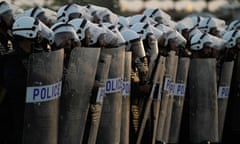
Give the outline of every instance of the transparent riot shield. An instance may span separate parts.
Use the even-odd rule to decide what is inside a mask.
[[[57,144],[58,117],[58,110],[59,98],[61,95],[62,80],[63,66],[63,55],[64,53],[62,49],[57,51],[38,53],[34,53],[30,55],[28,67],[27,92],[24,118],[24,122],[23,143],[26,144]]]
[[[84,132],[88,111],[90,103],[91,92],[94,84],[97,67],[98,62],[100,54],[100,48],[74,48],[71,53],[63,84],[63,89],[60,104],[59,130],[58,141],[59,144],[77,144],[82,143]]]
[[[181,124],[182,114],[184,102],[185,95],[187,82],[189,67],[190,63],[190,59],[188,58],[186,58],[182,57],[184,58],[179,58],[178,65],[177,75],[176,78],[176,82],[174,87],[174,91],[173,95],[174,95],[173,99],[172,116],[171,120],[169,137],[168,142],[171,143],[178,143],[180,128]]]
[[[106,93],[106,97],[104,98],[102,112],[99,128],[97,139],[97,143],[100,144],[111,144],[120,143],[121,120],[122,110],[122,87],[124,70],[125,50],[125,46],[121,47],[108,49],[103,49],[102,52],[107,54],[111,54],[112,55],[112,59],[110,67],[108,79],[106,82],[106,87],[105,91]]]
[[[229,61],[231,62],[224,62],[222,66],[220,79],[218,87],[218,120],[219,138],[221,143],[223,131],[225,119],[225,116],[227,108],[229,94],[230,90],[232,75],[234,63],[234,61]]]
[[[90,119],[91,123],[90,125],[88,139],[87,143],[90,144],[95,144],[97,139],[97,135],[99,127],[100,119],[101,117],[102,107],[105,95],[105,89],[106,81],[108,77],[111,61],[112,56],[108,54],[102,53],[101,52],[100,58],[98,62],[96,77],[95,79],[98,81],[98,86],[96,89],[96,93],[94,89],[94,91],[91,99],[92,99],[90,110]]]
[[[189,82],[188,80],[189,88],[189,141],[192,143],[199,143],[208,141],[213,142],[218,142],[219,138],[218,133],[218,118],[217,91],[216,68],[216,59],[212,58],[207,58],[203,59],[197,58],[199,59],[192,59],[190,63],[189,74]]]
[[[121,129],[120,144],[127,144],[129,143],[129,139],[130,123],[130,98],[131,82],[130,84],[131,78],[131,72],[132,56],[132,52],[125,52],[125,56],[124,73],[123,83],[122,102],[122,112]]]
[[[167,142],[169,133],[171,117],[173,100],[173,93],[174,85],[176,77],[176,74],[178,62],[178,56],[176,56],[175,51],[170,51],[169,54],[170,55],[166,57],[166,69],[164,77],[163,92],[161,100],[161,105],[160,109],[158,122],[157,126],[156,137],[156,141],[159,142]]]

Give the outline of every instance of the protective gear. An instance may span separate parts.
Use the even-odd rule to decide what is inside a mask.
[[[173,31],[174,31],[174,29],[170,27],[163,24],[156,24],[152,26],[154,26],[155,27],[159,30],[165,34],[170,32]]]
[[[196,27],[194,27],[190,29],[189,28],[188,34],[189,32],[189,39],[191,39],[194,35],[203,33],[195,26]]]
[[[154,33],[153,28],[154,27],[147,23],[137,23],[133,24],[130,28],[132,30],[133,30],[139,34],[143,40],[147,38],[147,35],[153,35]],[[161,33],[162,32],[158,30],[158,33]],[[162,34],[158,34],[160,35]]]
[[[80,41],[73,26],[69,24],[67,24],[63,22],[61,22],[54,24],[51,28],[51,29],[54,33],[54,43],[55,43],[57,47],[61,45],[60,44],[66,40],[72,40],[74,42],[80,42]]]
[[[12,27],[12,23],[13,25],[14,19],[13,12],[11,8],[11,5],[4,1],[3,1],[1,2],[0,3],[0,10],[1,8],[0,13],[0,23],[2,28],[7,29],[11,29]]]
[[[200,22],[205,18],[201,16],[193,15],[195,16],[188,16],[190,17],[192,21],[194,26],[198,27]]]
[[[117,37],[117,46],[124,45],[126,42],[122,35],[121,34],[118,29],[114,24],[108,23],[102,23],[102,24],[106,29],[106,31],[110,31],[109,30],[113,32]]]
[[[226,30],[231,31],[232,30],[236,30],[240,28],[240,20],[236,20],[232,21],[227,27]]]
[[[145,15],[139,14],[135,15],[134,15],[129,18],[129,25],[131,26],[135,24],[136,23],[145,23],[152,24],[156,24],[156,22],[152,20],[152,19]]]
[[[217,91],[217,87],[216,64],[216,59],[214,58],[201,59],[197,58],[198,59],[191,59],[189,70],[188,80],[189,92],[188,90],[189,98],[189,119],[190,123],[189,124],[189,143],[202,143],[207,140],[211,143],[219,143],[219,131],[218,110]]]
[[[74,3],[72,4],[65,5],[58,10],[57,15],[57,21],[60,22],[67,22],[72,19],[76,18],[80,18],[84,16],[83,12],[86,12],[86,10],[82,10],[84,9],[80,6]]]
[[[224,49],[225,45],[226,45],[226,41],[223,39],[213,35],[209,34],[207,36],[210,41],[211,41],[210,46],[211,47],[217,50],[221,50]]]
[[[211,42],[207,37],[207,33],[198,33],[194,35],[191,39],[190,45],[190,49],[196,51],[201,50],[204,46],[204,44],[208,42],[211,43]]]
[[[225,44],[226,48],[232,48],[236,46],[238,38],[239,40],[240,38],[240,32],[237,30],[233,30],[226,32],[223,36],[222,38],[226,41],[226,46]]]
[[[118,15],[117,15],[108,9],[104,9],[106,10],[98,11],[96,13],[97,18],[98,16],[99,22],[99,23],[103,23],[106,22],[114,24],[114,25],[118,23],[119,19],[118,21]]]
[[[156,21],[158,19],[165,20],[163,19],[167,20],[171,20],[171,16],[169,15],[165,12],[160,9],[156,8],[156,9],[149,8],[149,9],[144,10],[143,14],[150,17],[151,18]]]
[[[91,15],[93,15],[98,11],[102,11],[106,9],[105,7],[98,6],[93,4],[89,4],[85,6],[90,12]]]
[[[26,95],[24,118],[24,125],[22,140],[24,144],[30,144],[34,143],[38,144],[57,143],[58,137],[58,120],[59,102],[61,94],[62,86],[63,67],[63,63],[64,53],[62,48],[61,50],[39,53],[35,53],[31,54],[28,63],[27,74],[28,74],[27,78]],[[41,124],[44,118],[44,125]],[[39,93],[38,94],[33,91],[39,91]],[[44,91],[46,92],[42,93],[40,91]]]
[[[175,27],[178,32],[182,34],[183,34],[183,30],[186,30],[184,29],[188,30],[192,28],[193,27],[194,27],[192,19],[189,17],[187,17],[177,22],[176,27]]]
[[[94,84],[98,61],[100,56],[101,48],[74,48],[71,53],[68,66],[65,77],[63,85],[61,100],[60,104],[60,108],[59,117],[60,115],[59,124],[59,128],[58,130],[59,134],[58,138],[59,144],[73,143],[83,143],[83,139],[86,123],[90,102],[91,90]]]
[[[23,9],[18,6],[11,4],[11,6],[10,6],[12,10],[14,19],[15,20],[20,17],[23,16],[24,10],[25,9]]]
[[[108,29],[103,27],[104,26],[100,24],[96,25],[98,24],[93,24],[91,25],[90,25],[89,29],[91,37],[90,45],[93,45],[100,42],[103,42],[99,44],[101,45],[99,46],[104,47],[117,47],[117,43],[118,39],[117,35],[112,32],[112,31]]]
[[[120,143],[121,122],[122,100],[123,96],[122,95],[122,81],[124,73],[125,52],[125,48],[123,47],[117,47],[119,48],[109,49],[103,49],[102,48],[101,53],[106,54],[110,54],[112,57],[109,73],[107,82],[106,83],[106,95],[104,99],[101,118],[99,128],[97,139],[97,143],[109,144],[113,144]],[[117,80],[117,83],[115,83],[115,80]],[[119,86],[117,85],[120,84]]]
[[[32,39],[36,38],[41,30],[40,24],[39,20],[35,19],[31,17],[25,16],[23,16],[16,20],[12,27],[13,35],[16,35],[27,38]]]
[[[135,31],[128,29],[129,30],[125,30],[121,32],[121,33],[123,37],[126,41],[127,45],[126,46],[126,50],[128,51],[132,51],[133,59],[137,58],[141,58],[145,56],[146,56],[142,40],[141,38]]]
[[[35,19],[31,17],[25,16],[23,16],[21,17],[15,21],[15,22],[12,29],[13,33],[13,35],[15,35],[31,39],[38,39],[38,43],[39,42],[43,39],[49,40],[47,41],[51,44],[52,44],[54,40],[54,35],[51,29],[50,30],[47,26],[37,19]]]
[[[121,26],[129,27],[129,18],[128,17],[120,16],[118,18],[118,24],[123,25]]]
[[[40,7],[36,6],[38,7],[31,8],[25,11],[23,15],[25,16],[34,17],[32,18],[37,18],[43,22],[45,24],[50,27],[52,24],[53,23],[51,19],[47,16],[45,11],[46,11],[44,8]],[[48,11],[49,13],[49,10]]]
[[[11,7],[10,4],[9,4],[5,1],[1,1],[0,4],[0,15],[4,14],[6,12],[11,11]]]
[[[217,36],[221,36],[225,31],[225,26],[226,28],[225,21],[223,20],[211,17],[207,17],[205,18],[201,21],[200,22],[198,27],[201,32],[205,33],[209,33],[213,34]],[[213,33],[213,32],[210,31],[215,28],[216,30],[217,31]]]
[[[56,23],[57,19],[57,12],[48,8],[44,8],[45,14],[47,18],[48,18],[50,22],[50,26],[48,27],[50,27],[54,24]]]
[[[43,8],[36,6],[38,7],[32,8],[31,8],[25,11],[24,14],[26,16],[32,17],[35,18],[40,17],[38,16],[44,13],[44,12]]]
[[[73,25],[75,29],[80,40],[83,40],[85,37],[85,32],[88,27],[91,23],[91,22],[86,19],[80,18],[75,19],[71,20],[67,23]]]
[[[167,46],[169,44],[169,40],[174,39],[176,39],[177,45],[179,47],[185,47],[187,41],[186,40],[179,32],[175,30],[176,31],[171,31],[168,33],[167,34],[164,46]]]

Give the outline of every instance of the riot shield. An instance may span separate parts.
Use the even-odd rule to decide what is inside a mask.
[[[157,130],[157,126],[159,117],[159,113],[161,104],[162,91],[163,83],[164,76],[166,68],[165,65],[166,67],[165,60],[166,62],[166,57],[162,56],[160,56],[159,64],[160,62],[159,72],[158,76],[159,76],[157,84],[158,85],[157,88],[157,93],[155,97],[154,95],[153,102],[153,118],[154,116],[153,123],[153,130],[152,143],[155,144]]]
[[[98,62],[100,54],[100,48],[74,48],[71,53],[68,65],[68,69],[67,67],[63,86],[63,90],[61,99],[60,104],[59,131],[58,140],[59,144],[77,144],[82,143],[84,132],[88,111],[90,103],[91,92],[94,84],[97,67]]]
[[[61,50],[49,52],[38,53],[34,53],[29,57],[27,87],[26,101],[25,108],[24,121],[23,144],[57,144],[58,117],[59,96],[61,96],[62,79],[63,67],[63,55],[64,53],[62,48]]]
[[[128,51],[130,52],[125,52],[125,56],[124,73],[123,83],[122,100],[122,110],[121,131],[120,140],[120,144],[127,144],[129,143],[129,139],[130,121],[130,98],[131,82],[130,84],[131,78],[131,72],[132,56],[132,52]]]
[[[171,143],[178,143],[180,129],[182,116],[183,107],[184,103],[185,93],[187,82],[189,67],[190,63],[190,59],[188,58],[179,58],[178,64],[178,68],[177,72],[176,81],[174,88],[174,94],[173,100],[172,115],[170,127],[169,137],[168,142]]]
[[[156,134],[156,141],[161,142],[167,142],[169,133],[171,117],[173,100],[173,91],[176,75],[178,60],[178,56],[176,56],[175,51],[170,51],[169,54],[166,59],[166,71],[164,76],[163,93],[161,101],[161,105],[160,109],[158,122]]]
[[[89,144],[95,144],[96,142],[99,125],[101,116],[102,109],[102,105],[104,100],[105,94],[105,87],[106,81],[108,77],[111,61],[112,56],[108,54],[101,53],[100,58],[98,62],[96,77],[95,79],[99,82],[96,92],[93,92],[92,98],[92,102],[90,110],[91,110],[91,122],[89,130],[88,143]]]
[[[112,55],[112,59],[110,67],[108,79],[106,82],[106,87],[105,91],[106,93],[106,97],[104,98],[102,112],[99,128],[97,139],[97,143],[100,144],[111,144],[120,143],[121,120],[122,110],[122,85],[124,70],[125,50],[125,46],[120,47],[108,49],[103,49],[102,52],[107,54],[111,54]]]
[[[188,80],[189,88],[189,141],[192,143],[200,143],[206,141],[214,142],[218,142],[219,139],[218,134],[218,120],[217,97],[217,93],[216,70],[216,59],[212,58],[201,59],[192,59],[190,63],[189,74],[189,82]]]
[[[220,79],[218,87],[218,120],[219,138],[220,142],[221,142],[223,131],[224,124],[226,111],[227,109],[228,100],[231,83],[233,69],[234,61],[230,61],[232,62],[224,62],[222,66]]]

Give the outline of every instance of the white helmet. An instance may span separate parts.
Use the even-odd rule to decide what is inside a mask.
[[[96,12],[99,11],[105,10],[107,8],[99,6],[91,4],[89,4],[85,6],[90,12],[91,15]]]
[[[12,10],[11,7],[11,5],[5,1],[1,1],[0,4],[0,15],[2,15],[2,14],[11,10]]]
[[[210,46],[211,47],[215,49],[220,50],[224,48],[226,44],[226,41],[223,39],[213,35],[209,34],[208,35],[208,39],[211,41]]]
[[[188,30],[189,35],[189,39],[191,39],[194,35],[198,33],[202,33],[197,27],[197,26],[194,27]]]
[[[133,56],[134,57],[141,57],[139,58],[146,56],[142,40],[140,36],[134,31],[129,29],[121,31],[121,33],[127,44],[126,46],[126,50],[130,51],[131,49]]]
[[[229,31],[238,29],[240,26],[240,20],[235,20],[233,21],[228,25],[226,29]]]
[[[81,18],[77,18],[77,19],[70,20],[68,23],[74,26],[75,29],[80,40],[83,40],[85,37],[85,32],[88,27],[89,26],[91,22],[86,19]]]
[[[171,18],[172,17],[165,12],[160,9],[156,8],[156,9],[149,8],[151,9],[148,9],[144,10],[143,14],[147,16],[148,16],[154,20],[157,18],[166,19],[170,20]]]
[[[193,26],[194,26],[198,27],[200,22],[204,19],[204,17],[196,15],[192,15],[194,16],[187,16],[192,20]]]
[[[72,14],[78,14],[80,18],[81,16],[82,18],[83,13],[82,15],[81,9],[79,5],[72,3],[74,4],[71,4],[65,5],[60,8],[59,9],[57,12],[57,21],[60,22],[65,22],[69,21],[69,16]]]
[[[158,40],[162,38],[163,34],[163,32],[152,25],[151,25],[147,23],[137,23],[133,25],[130,29],[134,30],[135,31],[141,36],[143,40],[147,38],[145,37],[150,34],[153,34],[155,38],[156,39]]]
[[[43,8],[36,6],[38,7],[32,8],[31,8],[25,11],[24,14],[25,16],[34,17],[32,18],[37,18],[40,14],[44,13],[44,12]]]
[[[51,21],[49,22],[53,25],[55,22],[56,24],[57,18],[57,12],[48,8],[44,8],[44,10],[46,17]]]
[[[61,43],[63,39],[71,39],[75,41],[76,42],[80,41],[74,28],[71,24],[67,24],[63,22],[59,22],[55,24],[51,27],[52,32],[53,30],[54,36],[54,41],[57,46],[59,46]],[[67,37],[60,39],[57,38],[57,34],[58,35],[62,33],[64,33],[68,35]]]
[[[207,35],[209,34],[205,33],[199,33],[195,34],[191,39],[190,44],[190,49],[196,51],[203,49],[204,44],[208,42],[211,43],[211,41],[206,37],[208,37]]]
[[[225,29],[226,24],[225,26],[225,22],[226,21],[215,18],[211,17],[207,17],[205,18],[200,22],[198,27],[201,32],[205,33],[209,33],[212,28],[217,28],[219,31],[221,35],[224,31]]]
[[[226,46],[225,44],[226,48],[232,48],[236,46],[237,39],[239,39],[240,38],[240,34],[239,30],[233,30],[226,32],[223,36],[222,38],[226,41]]]
[[[118,24],[122,25],[126,27],[129,27],[129,21],[128,17],[120,16],[119,15],[118,21],[119,19]]]
[[[177,31],[181,33],[182,35],[183,30],[186,29],[188,30],[192,28],[193,27],[194,27],[192,20],[190,17],[187,17],[177,22],[176,27],[175,27]]]
[[[27,38],[32,39],[36,38],[41,30],[41,28],[39,22],[40,24],[40,21],[31,17],[25,16],[23,16],[19,18],[14,22],[12,29],[13,33],[13,35],[21,36]]]
[[[129,18],[129,25],[131,26],[135,24],[136,23],[143,23],[156,24],[156,22],[154,21],[149,17],[145,15],[141,14],[136,14],[138,15],[134,15]]]
[[[150,35],[148,34],[153,35],[154,34],[150,26],[150,24],[146,23],[137,23],[133,24],[130,28],[132,30],[133,30],[139,34],[143,40],[146,39],[147,35]]]
[[[172,31],[168,31],[170,32],[166,33],[165,39],[166,38],[164,45],[165,46],[167,46],[169,41],[169,40],[174,39],[176,39],[177,45],[178,46],[180,46],[185,47],[185,46],[187,42],[186,40],[178,31],[174,30]]]
[[[39,20],[39,24],[41,31],[40,30],[39,35],[43,38],[47,39],[51,45],[52,44],[54,43],[54,34],[52,30],[50,28],[40,21]]]
[[[113,32],[117,37],[118,39],[117,43],[118,45],[122,45],[125,44],[125,40],[118,29],[117,26],[111,23],[100,23],[106,28],[108,29],[106,30],[109,30]]]
[[[96,43],[97,43],[98,39],[101,34],[106,34],[107,32],[103,29],[105,28],[99,27],[102,25],[91,23],[88,27],[89,32],[90,30],[91,38],[90,45],[92,45]]]
[[[108,9],[104,9],[106,10],[98,11],[96,13],[97,18],[98,17],[100,21],[99,22],[101,23],[106,22],[114,24],[117,24],[119,20],[118,19],[118,15],[114,14],[113,12]]]

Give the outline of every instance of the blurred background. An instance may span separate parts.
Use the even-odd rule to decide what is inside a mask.
[[[76,3],[81,5],[92,4],[103,6],[108,8],[117,14],[127,16],[135,14],[142,13],[144,9],[149,8],[159,8],[171,15],[173,20],[177,21],[188,15],[192,14],[206,16],[214,16],[223,19],[227,22],[237,19],[240,19],[240,3],[239,5],[240,0],[33,0],[29,1],[23,0],[5,0],[20,7],[24,9],[27,8],[32,7],[36,5],[46,7],[51,9],[56,10],[61,6],[67,3]]]

